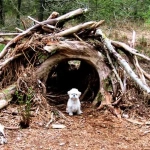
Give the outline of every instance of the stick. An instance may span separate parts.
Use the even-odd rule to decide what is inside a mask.
[[[145,84],[146,86],[146,81],[142,70],[141,69],[140,64],[139,66],[138,60],[136,56],[134,56],[134,64],[137,69],[138,73],[139,73],[139,77],[140,77],[144,85]]]
[[[49,125],[55,120],[54,118],[54,114],[55,113],[51,112],[51,117],[50,121],[46,124],[47,129]]]
[[[149,61],[150,61],[150,58],[142,54],[138,53],[138,51],[136,49],[132,48],[126,44],[121,42],[115,41],[110,41],[111,44],[117,47],[120,47],[129,52],[132,54],[139,56]]]
[[[88,22],[75,26],[65,30],[54,35],[57,36],[66,36],[77,32],[81,30],[82,29],[91,28],[89,27],[95,24],[95,22],[93,21],[89,21],[91,22]]]
[[[102,37],[104,41],[104,43],[109,51],[111,52],[109,53],[112,53],[116,59],[117,59],[119,63],[124,69],[128,74],[139,86],[140,87],[148,93],[150,93],[150,87],[144,84],[143,83],[139,77],[135,74],[125,59],[123,59],[119,53],[117,53],[111,44],[111,41],[104,35],[100,29],[97,29],[96,32],[96,34],[102,36]]]
[[[59,29],[54,26],[47,24],[45,26],[51,29],[56,29],[54,30],[61,31]],[[42,25],[42,23],[29,16],[27,17],[36,23],[40,25]]]
[[[15,29],[21,32],[25,31],[17,27]],[[18,32],[18,34],[19,34],[19,33]]]
[[[124,87],[120,77],[119,76],[115,68],[109,55],[107,50],[106,49],[106,54],[109,62],[112,68],[113,68],[113,72],[114,72],[119,83],[121,88],[122,92],[124,92]]]
[[[6,36],[17,35],[21,33],[0,33],[0,36]]]

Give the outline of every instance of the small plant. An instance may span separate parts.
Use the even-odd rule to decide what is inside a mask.
[[[21,105],[23,104],[23,99],[24,95],[23,97],[24,94],[18,91],[16,91],[15,94],[17,98],[18,103]]]
[[[18,102],[20,106],[20,109],[19,110],[22,117],[22,120],[20,122],[21,127],[24,128],[29,127],[30,119],[31,102],[32,100],[33,95],[33,91],[32,88],[29,88],[26,94],[22,92],[18,91],[16,91],[15,95],[16,95]]]
[[[5,46],[4,44],[0,44],[0,53],[2,51]]]

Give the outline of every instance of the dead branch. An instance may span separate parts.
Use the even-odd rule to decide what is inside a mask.
[[[112,70],[114,73],[120,85],[122,92],[125,92],[124,86],[122,81],[121,80],[121,79],[118,74],[115,68],[111,59],[107,50],[105,50],[106,52],[107,57],[110,64],[113,70]]]
[[[149,61],[150,61],[150,58],[142,54],[138,53],[139,52],[135,49],[130,47],[124,43],[116,41],[111,41],[113,40],[109,41],[113,44],[112,45],[116,46],[114,47],[122,48],[127,51],[131,53],[132,54],[139,56]]]
[[[61,31],[59,29],[54,26],[48,24],[44,24],[46,25],[43,25],[42,29],[46,29],[43,27],[47,27],[51,29],[55,29],[57,31]],[[27,17],[36,23],[40,25],[42,25],[42,23],[29,16]]]
[[[75,16],[79,15],[87,11],[87,9],[77,9],[77,10],[70,12],[66,14],[55,19],[51,19],[44,21],[39,24],[37,24],[33,26],[30,28],[29,28],[23,32],[18,35],[9,42],[7,44],[4,48],[0,54],[0,59],[3,58],[8,51],[8,47],[15,43],[22,38],[27,35],[31,35],[31,33],[39,27],[41,26],[39,25],[51,24],[49,25],[54,25],[59,22],[66,19],[71,18]]]
[[[0,36],[14,36],[20,34],[18,33],[0,33]]]
[[[143,72],[138,62],[138,60],[136,56],[134,56],[134,64],[137,69],[137,71],[141,80],[142,80],[143,84],[147,85],[146,82]]]
[[[11,57],[7,59],[5,59],[5,61],[0,63],[0,70],[6,65],[13,60],[17,58],[23,54],[18,54],[16,55]]]
[[[19,31],[20,32],[22,32],[25,31],[17,27],[15,29]],[[19,34],[19,33],[18,32],[18,34]]]
[[[89,28],[96,23],[92,21],[88,22],[87,22],[80,25],[74,26],[76,27],[72,27],[68,29],[67,29],[56,34],[54,35],[57,36],[66,36],[77,32],[81,30],[82,28],[82,30],[88,28]]]
[[[52,13],[48,18],[47,20],[57,18],[59,15],[59,13],[54,11],[53,13],[52,11]]]
[[[96,35],[98,35],[102,36],[102,37],[104,41],[104,43],[109,51],[109,52],[113,54],[114,56],[118,61],[118,62],[124,69],[133,80],[144,90],[148,93],[150,93],[150,89],[147,85],[143,84],[143,83],[139,77],[135,74],[135,71],[134,73],[130,66],[125,59],[123,59],[119,53],[117,53],[111,44],[111,41],[104,35],[100,29],[97,29],[96,31]]]

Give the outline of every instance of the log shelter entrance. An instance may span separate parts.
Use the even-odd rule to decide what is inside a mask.
[[[26,108],[27,104],[40,105],[45,110],[47,106],[47,100],[56,104],[66,103],[68,99],[67,91],[73,88],[77,88],[82,94],[80,98],[83,101],[92,101],[93,106],[100,106],[96,109],[101,109],[106,106],[108,107],[111,112],[119,118],[121,118],[121,114],[117,110],[121,106],[121,102],[126,103],[125,99],[126,95],[128,100],[128,93],[132,87],[136,88],[135,92],[139,91],[143,94],[143,89],[148,95],[150,92],[150,87],[146,82],[150,79],[150,75],[139,65],[138,57],[139,57],[149,62],[150,58],[149,57],[139,53],[139,51],[134,48],[134,38],[129,45],[121,42],[110,40],[102,31],[99,27],[105,20],[97,21],[91,21],[71,27],[65,27],[64,23],[68,21],[74,17],[85,13],[87,10],[81,8],[58,17],[58,13],[54,12],[55,16],[51,15],[51,17],[44,21],[40,22],[30,17],[37,24],[25,30],[19,30],[19,32],[12,35],[18,35],[11,39],[0,53],[0,83],[1,87],[0,96],[0,109],[6,107],[14,98],[15,94],[17,101],[23,101]],[[135,83],[130,85],[132,79]],[[30,119],[28,115],[26,119]],[[133,37],[135,35],[133,31]]]
[[[50,72],[49,73],[46,83],[47,93],[47,98],[50,102],[59,103],[66,103],[68,98],[67,91],[68,91],[72,88],[77,88],[82,93],[81,98],[82,101],[93,101],[96,96],[98,92],[100,87],[99,82],[100,84],[99,77],[99,76],[95,67],[90,63],[85,60],[81,59],[63,59],[65,60],[61,60],[58,64],[54,65]]]

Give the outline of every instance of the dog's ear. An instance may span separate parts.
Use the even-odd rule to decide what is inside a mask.
[[[79,97],[81,94],[81,92],[79,90],[78,93]]]
[[[71,94],[69,90],[67,93],[69,96]]]

